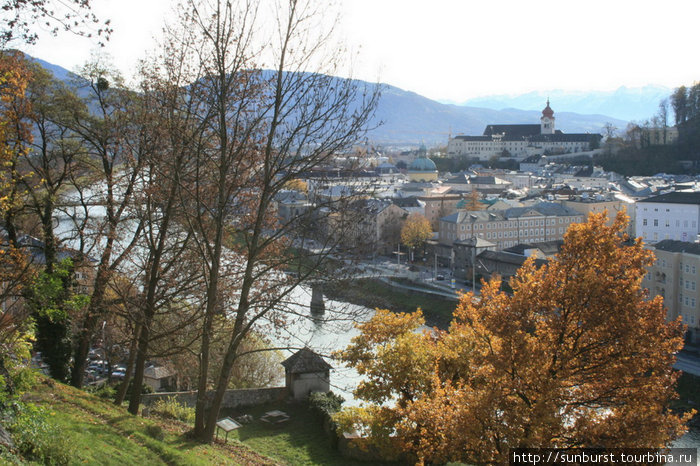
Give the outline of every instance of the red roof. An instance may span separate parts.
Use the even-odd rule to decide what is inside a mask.
[[[547,100],[547,104],[545,108],[542,112],[543,116],[546,117],[552,118],[554,113],[549,104],[549,100]]]

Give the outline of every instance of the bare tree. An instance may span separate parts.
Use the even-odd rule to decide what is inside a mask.
[[[290,293],[300,283],[316,275],[330,248],[313,256],[293,279],[281,272],[295,261],[290,248],[304,242],[321,215],[328,216],[339,210],[337,199],[283,222],[276,214],[276,198],[289,182],[329,163],[337,153],[350,148],[363,134],[379,95],[360,89],[355,81],[332,77],[340,72],[340,49],[332,46],[329,29],[323,27],[322,12],[309,2],[286,0],[275,5],[276,19],[271,32],[258,22],[259,4],[253,0],[234,3],[221,1],[201,2],[187,1],[183,10],[184,27],[170,43],[188,51],[177,56],[182,60],[194,59],[199,68],[189,70],[188,110],[198,117],[204,135],[190,153],[194,168],[181,181],[181,201],[185,209],[185,220],[202,260],[205,283],[205,308],[202,328],[195,433],[203,442],[212,440],[218,412],[236,361],[247,352],[242,342],[264,322],[277,327],[283,324]],[[219,374],[210,380],[210,359],[215,317],[224,314],[231,323]],[[216,390],[210,400],[206,395],[211,382]],[[337,234],[332,241],[343,240]]]
[[[143,224],[133,216],[133,196],[140,178],[144,160],[141,152],[149,147],[144,143],[142,129],[135,123],[134,112],[138,112],[138,96],[124,87],[118,75],[111,73],[99,63],[92,63],[83,69],[83,77],[77,84],[83,87],[78,92],[86,95],[84,104],[72,111],[70,126],[83,142],[87,154],[84,161],[87,167],[85,172],[73,175],[71,181],[74,188],[72,203],[65,211],[73,225],[71,242],[86,257],[94,257],[95,270],[89,306],[79,321],[80,328],[74,353],[74,364],[70,383],[77,387],[82,386],[87,355],[98,324],[106,312],[105,296],[110,281],[133,248],[140,235]]]

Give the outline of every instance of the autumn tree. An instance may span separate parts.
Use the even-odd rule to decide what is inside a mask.
[[[197,166],[190,162],[192,154],[198,152],[203,144],[201,126],[202,122],[190,106],[199,104],[198,99],[190,99],[184,82],[178,82],[176,77],[182,74],[182,67],[168,66],[162,69],[146,66],[142,70],[141,94],[143,103],[139,107],[138,121],[142,132],[141,155],[144,167],[134,209],[143,226],[143,234],[137,243],[139,252],[131,261],[134,265],[127,275],[142,284],[143,289],[134,293],[136,299],[132,308],[138,311],[133,315],[136,341],[133,382],[136,387],[142,386],[147,358],[156,355],[167,357],[182,351],[199,342],[199,331],[192,331],[192,324],[200,315],[200,302],[199,289],[207,287],[200,272],[192,239],[193,231],[180,221],[185,215],[185,208],[181,202],[183,195],[190,187],[184,183],[190,169]],[[128,410],[136,415],[140,402],[140,390],[132,390]],[[175,339],[177,331],[188,328],[189,337]],[[125,392],[131,373],[129,369],[120,394]],[[157,352],[149,348],[154,341],[162,348]],[[163,348],[163,339],[171,343],[167,350]],[[182,61],[173,60],[181,66],[187,66]]]
[[[0,23],[0,46],[4,48],[14,41],[34,43],[38,40],[37,25],[44,27],[54,36],[63,31],[90,38],[97,38],[97,43],[103,45],[108,40],[112,31],[109,20],[101,20],[91,9],[91,0],[1,0],[0,7],[3,13]]]
[[[133,213],[135,192],[141,187],[140,182],[146,158],[142,155],[151,147],[144,135],[143,127],[138,124],[139,96],[124,86],[121,77],[98,61],[90,63],[82,69],[77,91],[84,96],[80,104],[70,108],[67,123],[80,140],[85,152],[83,173],[70,173],[72,190],[69,200],[71,206],[64,211],[71,225],[66,233],[72,247],[78,250],[82,257],[93,257],[95,270],[89,304],[83,313],[76,318],[77,331],[71,385],[78,387],[82,386],[89,349],[99,323],[103,321],[107,310],[106,297],[110,281],[117,275],[140,237],[144,222]]]
[[[472,188],[466,200],[466,204],[465,206],[466,210],[471,211],[475,211],[482,210],[484,206],[480,201],[480,196],[476,188]]]
[[[460,461],[482,463],[505,463],[510,448],[665,447],[684,432],[688,415],[672,412],[668,403],[676,396],[674,388],[679,372],[673,370],[674,354],[682,348],[683,325],[678,321],[666,322],[662,298],[648,299],[648,292],[640,287],[654,254],[644,248],[641,239],[632,240],[624,233],[628,218],[621,212],[610,227],[605,214],[592,214],[586,223],[572,225],[566,233],[562,253],[539,269],[530,259],[511,282],[512,296],[500,291],[500,278],[495,278],[483,286],[480,300],[470,293],[462,296],[448,331],[415,332],[423,322],[419,315],[401,320],[381,311],[372,320],[359,326],[362,332],[342,354],[343,359],[367,377],[357,390],[358,396],[373,403],[369,409],[344,413],[340,420],[343,427],[378,432],[395,432],[404,448],[414,452],[420,462]],[[379,404],[391,398],[397,399],[395,408],[379,408]]]
[[[411,260],[413,260],[413,255],[416,248],[423,247],[427,240],[431,238],[433,234],[429,219],[418,213],[414,213],[409,215],[401,229],[401,242],[410,248],[411,254]]]
[[[192,62],[186,73],[189,110],[200,124],[200,144],[190,155],[194,169],[182,179],[181,201],[185,207],[182,221],[190,231],[201,260],[201,268],[206,285],[203,289],[204,314],[202,319],[195,434],[203,441],[212,441],[219,410],[237,360],[253,350],[244,346],[247,336],[262,325],[283,328],[290,294],[300,282],[315,274],[332,247],[306,258],[305,264],[310,266],[293,278],[280,272],[293,262],[290,245],[302,242],[307,230],[301,227],[322,220],[314,215],[324,212],[318,207],[285,223],[275,215],[275,197],[291,181],[331,161],[335,154],[351,147],[363,133],[378,99],[375,92],[364,92],[355,81],[332,77],[341,74],[338,49],[330,41],[323,11],[311,2],[292,0],[275,3],[273,21],[263,21],[257,16],[263,14],[257,1],[222,2],[187,1],[182,11],[182,26],[172,37],[172,45],[187,53],[163,54]],[[224,316],[231,321],[219,372],[212,372],[212,347],[216,319]]]

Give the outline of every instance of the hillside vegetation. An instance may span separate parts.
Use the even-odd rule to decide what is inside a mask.
[[[45,411],[56,430],[63,437],[61,443],[67,450],[68,464],[89,464],[112,465],[138,464],[199,465],[215,464],[250,465],[273,465],[281,463],[257,453],[240,442],[229,440],[228,444],[219,443],[208,445],[192,441],[186,435],[188,427],[181,423],[160,418],[147,419],[133,416],[110,402],[96,397],[88,393],[48,379],[42,379],[35,387],[24,395],[24,401],[38,406]],[[9,456],[0,456],[0,462],[14,460]]]

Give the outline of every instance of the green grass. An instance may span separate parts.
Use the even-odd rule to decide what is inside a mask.
[[[358,280],[346,281],[334,286],[325,288],[324,292],[333,299],[341,299],[356,304],[374,308],[388,309],[395,312],[414,312],[417,308],[421,308],[428,324],[444,328],[448,325],[452,318],[452,314],[457,305],[456,301],[436,296],[394,288],[378,280],[372,279],[360,279]]]
[[[80,390],[45,379],[25,395],[25,400],[48,409],[50,419],[75,448],[75,454],[70,464],[91,464],[110,465],[141,464],[156,465],[161,464],[178,465],[239,464],[276,464],[276,462],[257,453],[248,447],[237,442],[231,442],[227,445],[204,445],[190,440],[185,433],[189,428],[183,424],[162,419],[146,419],[128,414],[125,409]],[[162,438],[156,438],[148,433],[162,431]]]
[[[356,462],[342,457],[338,451],[332,448],[330,440],[323,430],[321,423],[314,413],[308,408],[307,404],[287,403],[283,402],[251,408],[245,408],[234,410],[222,411],[221,416],[230,416],[234,418],[243,414],[250,414],[255,420],[251,423],[229,433],[229,440],[236,439],[260,453],[275,459],[285,464],[294,465],[360,465],[367,466],[368,463]],[[280,410],[290,415],[290,421],[285,425],[278,427],[269,427],[258,420],[264,413],[271,410]]]

